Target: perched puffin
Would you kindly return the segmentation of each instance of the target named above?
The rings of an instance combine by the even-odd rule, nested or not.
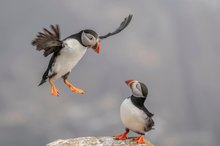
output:
[[[133,139],[136,142],[140,144],[144,144],[145,143],[144,138],[145,133],[151,130],[154,125],[154,122],[152,118],[153,114],[150,112],[148,110],[144,105],[144,103],[148,94],[148,90],[145,84],[142,83],[136,80],[127,80],[126,83],[129,86],[132,91],[132,95],[124,100],[120,108],[120,115],[122,122],[123,123],[125,127],[125,131],[124,133],[120,135],[114,136],[114,138],[119,140],[123,140],[127,139],[127,134],[128,134],[130,130],[138,134],[140,134],[140,136]]]
[[[51,54],[52,54],[49,64],[45,72],[39,85],[39,86],[46,82],[48,78],[51,88],[51,94],[55,96],[59,96],[59,93],[53,82],[54,79],[63,78],[64,83],[70,88],[70,90],[74,92],[79,94],[83,94],[85,92],[81,89],[77,88],[70,83],[67,79],[71,71],[84,55],[89,47],[97,53],[99,53],[101,48],[100,47],[100,40],[108,37],[118,33],[124,29],[130,22],[132,18],[132,15],[128,15],[130,16],[126,17],[119,27],[113,32],[111,33],[106,34],[108,35],[98,36],[98,35],[95,31],[88,29],[83,30],[64,39],[65,40],[60,40],[60,33],[59,26],[57,25],[51,25],[51,31],[45,28],[44,27],[43,32],[39,32],[35,39],[32,42],[32,46],[36,46],[36,50],[40,51],[43,50],[44,52],[44,56],[46,57]]]

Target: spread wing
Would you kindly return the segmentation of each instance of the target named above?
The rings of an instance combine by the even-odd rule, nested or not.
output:
[[[107,34],[99,37],[100,39],[104,39],[108,37],[116,34],[120,32],[125,28],[126,28],[128,24],[129,24],[131,20],[133,15],[130,14],[129,16],[124,19],[124,20],[117,29],[113,32]]]
[[[36,46],[36,50],[40,51],[42,50],[44,51],[44,55],[46,58],[49,54],[59,51],[62,47],[62,41],[60,41],[60,34],[59,27],[57,24],[56,26],[52,25],[50,26],[51,30],[52,31],[47,30],[49,29],[43,28],[43,32],[39,32],[36,38],[32,41],[32,45],[35,46]]]

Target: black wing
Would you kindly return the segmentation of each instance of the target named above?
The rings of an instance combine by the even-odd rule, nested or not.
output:
[[[147,115],[149,117],[153,117],[151,116],[155,115],[150,112],[148,110],[144,105],[142,108],[142,109]]]
[[[106,35],[101,36],[98,38],[103,39],[104,39],[108,37],[116,34],[120,32],[125,28],[126,28],[128,24],[129,24],[131,20],[133,15],[130,14],[129,16],[124,19],[124,20],[120,25],[114,32],[110,33],[109,33]]]
[[[45,28],[43,29],[43,33],[41,32],[39,32],[36,38],[32,41],[32,45],[35,46],[38,51],[44,50],[44,55],[45,57],[52,53],[59,51],[62,47],[62,41],[60,41],[60,34],[59,27],[57,24],[56,26],[52,25],[49,27],[51,27],[51,31],[50,31]]]

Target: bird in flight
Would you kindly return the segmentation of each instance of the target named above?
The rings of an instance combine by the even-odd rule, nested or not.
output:
[[[83,94],[85,93],[81,88],[77,88],[73,85],[67,80],[69,75],[72,70],[85,54],[88,48],[90,48],[96,52],[96,53],[100,53],[100,40],[104,39],[108,37],[116,34],[122,31],[130,22],[132,18],[132,15],[125,18],[118,28],[115,31],[102,36],[99,36],[94,30],[88,29],[83,30],[66,38],[61,41],[60,34],[60,30],[58,25],[50,25],[51,31],[43,27],[43,31],[38,33],[36,37],[32,42],[32,45],[36,47],[36,50],[40,51],[43,50],[43,55],[46,57],[51,54],[52,54],[47,68],[43,75],[39,86],[46,82],[48,80],[51,86],[51,94],[55,96],[59,96],[59,93],[53,81],[53,80],[57,79],[62,78],[64,82],[69,88],[72,91],[79,94]]]

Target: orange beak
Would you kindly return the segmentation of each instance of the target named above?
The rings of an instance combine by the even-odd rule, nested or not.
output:
[[[100,41],[98,41],[97,44],[97,49],[96,47],[95,52],[99,54],[100,52],[101,47],[100,46]]]
[[[129,86],[130,87],[131,87],[131,83],[135,82],[137,80],[128,80],[124,82]]]

